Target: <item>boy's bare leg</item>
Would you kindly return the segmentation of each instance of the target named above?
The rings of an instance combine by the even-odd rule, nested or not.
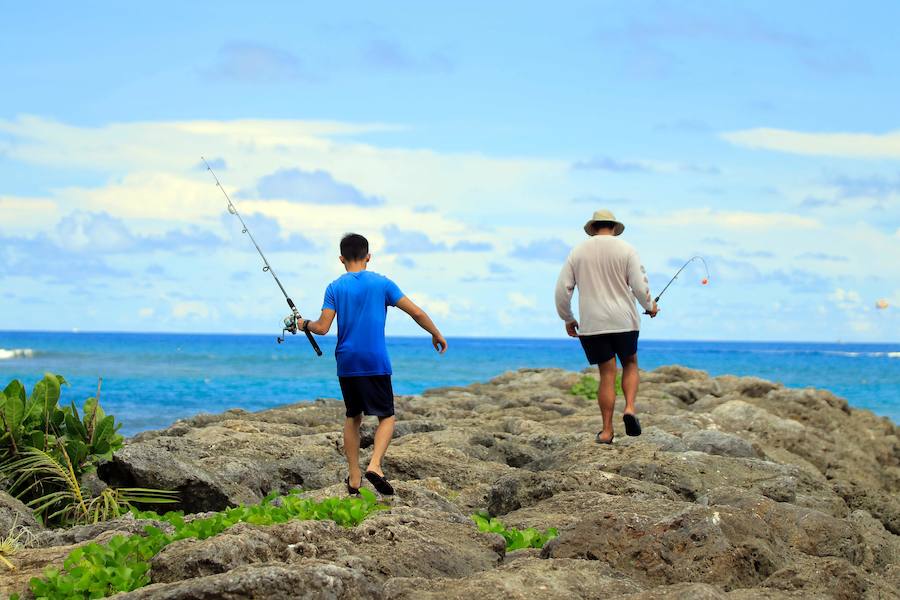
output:
[[[346,417],[344,425],[344,451],[348,462],[349,472],[349,483],[351,487],[359,488],[361,484],[361,474],[359,462],[360,436],[360,428],[362,420],[362,413],[354,417]]]
[[[610,440],[614,436],[613,423],[613,416],[616,398],[615,383],[617,372],[615,356],[608,361],[599,365],[598,366],[600,377],[600,381],[598,389],[598,402],[601,412],[603,423],[603,428],[600,436],[600,440],[605,442]]]
[[[625,406],[624,413],[632,415],[636,413],[635,402],[639,384],[639,375],[637,353],[622,360],[623,373],[622,378],[622,387],[626,402]]]
[[[393,415],[388,417],[379,417],[379,423],[374,436],[374,448],[367,470],[375,473],[383,477],[384,475],[381,465],[382,460],[393,436],[395,420]]]

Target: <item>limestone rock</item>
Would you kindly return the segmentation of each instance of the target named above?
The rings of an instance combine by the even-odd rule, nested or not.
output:
[[[0,490],[0,539],[4,538],[15,530],[25,529],[31,531],[36,532],[42,528],[35,518],[32,511],[20,501],[4,491]]]
[[[568,393],[584,374],[554,369],[524,369],[468,386],[430,390],[419,396],[397,397],[397,433],[383,465],[397,495],[379,499],[387,507],[352,529],[326,521],[295,521],[268,526],[239,524],[209,539],[176,541],[152,559],[152,585],[118,597],[171,599],[304,598],[488,599],[535,598],[727,599],[896,598],[900,582],[900,429],[888,420],[849,407],[845,400],[818,389],[793,389],[752,377],[711,377],[700,371],[672,365],[644,373],[637,404],[645,434],[626,438],[621,423],[622,398],[617,399],[616,443],[600,446],[593,441],[601,422],[595,401]],[[335,400],[319,400],[252,413],[239,409],[180,421],[166,429],[134,436],[99,472],[103,485],[168,488],[181,492],[181,507],[190,512],[215,510],[296,489],[312,500],[344,495],[347,472],[342,445],[343,405]],[[140,534],[146,522],[125,518],[114,522],[46,532],[29,520],[30,546],[10,557],[19,570],[0,573],[0,595],[20,591],[47,566],[59,568],[69,551],[91,540],[102,543],[118,533]],[[469,515],[485,509],[511,527],[557,528],[561,535],[543,548],[506,553],[501,536],[478,532]],[[27,520],[29,513],[0,495],[0,526],[13,514]],[[369,445],[375,420],[366,420],[362,445]],[[365,465],[371,448],[364,448],[361,459]]]

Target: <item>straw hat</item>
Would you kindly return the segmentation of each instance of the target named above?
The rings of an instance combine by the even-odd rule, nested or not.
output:
[[[623,224],[617,220],[611,211],[604,209],[593,212],[593,217],[585,223],[584,230],[590,236],[594,236],[593,225],[597,222],[611,222],[615,224],[614,229],[614,235],[616,236],[621,235],[625,228]]]

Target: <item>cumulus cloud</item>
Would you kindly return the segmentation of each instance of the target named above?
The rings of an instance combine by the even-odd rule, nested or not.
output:
[[[455,243],[452,247],[452,251],[471,252],[483,252],[493,250],[493,245],[486,242],[479,242],[463,240]]]
[[[535,240],[526,244],[517,246],[510,254],[511,257],[521,259],[556,262],[561,262],[567,257],[571,249],[569,245],[559,239],[551,239]]]
[[[870,197],[883,198],[900,194],[900,176],[892,178],[879,175],[874,175],[859,177],[843,175],[831,178],[829,182],[836,190],[841,197],[851,198],[856,197]]]
[[[572,168],[578,170],[599,170],[620,173],[647,172],[652,170],[644,164],[632,161],[619,160],[609,157],[595,157],[585,160],[576,161],[572,164]]]
[[[111,266],[106,258],[92,254],[67,252],[56,241],[45,234],[40,234],[30,237],[0,237],[0,275],[7,277],[20,277],[38,280],[48,280],[55,283],[71,283],[76,277],[78,281],[95,281],[101,279],[115,277],[128,277],[130,273]]]
[[[845,256],[838,255],[821,252],[805,252],[797,256],[798,259],[807,260],[837,262],[847,262],[848,258]]]
[[[852,133],[830,133],[800,132],[789,130],[769,128],[758,128],[722,133],[721,137],[733,144],[750,148],[813,156],[829,156],[853,158],[900,158],[900,131],[894,131],[882,134]]]
[[[365,195],[352,185],[337,181],[327,172],[322,170],[308,171],[294,168],[292,169],[281,169],[259,179],[256,188],[256,196],[263,199],[270,198],[284,199],[311,204],[348,204],[360,206],[373,206],[383,204],[384,200],[378,197]]]
[[[717,166],[707,164],[686,162],[671,162],[651,160],[622,160],[609,157],[594,157],[589,159],[577,161],[571,164],[574,170],[589,171],[597,170],[615,173],[686,173],[694,175],[720,175],[721,171]]]
[[[517,291],[507,293],[507,297],[510,307],[514,309],[531,309],[535,308],[537,304],[535,299],[533,296],[527,295]]]
[[[14,227],[18,233],[23,229],[30,229],[45,226],[48,221],[52,221],[59,217],[59,205],[53,200],[45,198],[0,196],[0,215],[5,215],[0,221],[0,230],[10,230]],[[14,218],[9,216],[14,214]]]
[[[264,251],[291,251],[304,252],[316,250],[317,246],[307,237],[299,233],[285,234],[282,229],[277,219],[258,213],[252,213],[242,216],[249,230]],[[235,247],[239,244],[247,244],[250,242],[237,239],[244,236],[240,223],[236,218],[227,213],[221,216],[223,223],[232,233],[232,240]]]
[[[301,60],[291,52],[280,48],[244,41],[233,41],[225,44],[220,48],[215,63],[205,70],[206,76],[213,79],[250,83],[268,83],[303,80],[311,81],[318,78],[305,68]]]
[[[109,254],[159,251],[171,251],[189,248],[213,248],[223,244],[223,240],[211,232],[194,226],[176,230],[171,230],[155,235],[139,235],[132,232],[123,221],[104,212],[75,211],[61,220],[56,227],[56,242],[61,249],[70,252],[88,252]]]
[[[389,225],[382,229],[385,239],[385,246],[384,251],[388,253],[425,253],[442,252],[447,250],[446,244],[432,241],[426,234],[419,231],[407,230],[403,230],[395,225]]]
[[[673,213],[656,215],[645,218],[645,222],[662,225],[691,225],[740,230],[749,229],[817,229],[822,227],[822,223],[816,219],[795,214],[778,212],[722,211],[706,208],[692,208]]]
[[[217,318],[218,312],[216,309],[205,302],[196,300],[187,300],[173,303],[171,307],[171,315],[174,319],[181,320],[191,320]]]
[[[733,46],[739,43],[770,47],[785,52],[799,64],[816,73],[833,76],[861,74],[870,70],[869,61],[857,49],[826,40],[785,30],[746,11],[732,12],[727,15],[716,15],[709,11],[699,12],[689,10],[683,4],[673,5],[656,5],[650,16],[632,19],[623,27],[601,31],[595,36],[599,42],[628,46],[627,56],[633,61],[638,60],[633,66],[642,67],[656,75],[667,75],[680,62],[673,47],[669,49],[668,43],[689,39],[693,44],[702,41]]]
[[[439,317],[448,317],[451,315],[453,308],[451,304],[448,300],[440,298],[418,291],[414,293],[409,294],[409,298],[432,316]]]
[[[364,60],[368,65],[387,70],[437,72],[445,73],[453,70],[453,61],[445,54],[438,51],[432,51],[422,56],[416,56],[396,41],[384,39],[374,39],[366,43],[362,48],[361,54]]]
[[[202,160],[194,166],[194,171],[206,171],[210,168],[219,171],[227,170],[227,162],[222,158],[221,157],[208,159],[205,164]]]

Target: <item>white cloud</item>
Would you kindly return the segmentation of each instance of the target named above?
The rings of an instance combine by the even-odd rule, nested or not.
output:
[[[192,300],[193,301],[181,301],[173,303],[171,309],[172,317],[176,319],[203,319],[216,318],[219,312],[204,302]]]
[[[452,312],[451,303],[446,300],[437,298],[421,292],[418,292],[409,294],[409,298],[424,310],[432,317],[449,317]]]
[[[900,159],[900,130],[881,134],[847,133],[807,133],[787,130],[767,128],[758,128],[724,133],[721,137],[734,144],[751,148],[806,155],[847,157],[852,158],[883,158]]]
[[[720,211],[709,208],[693,208],[665,214],[660,214],[645,218],[643,222],[659,225],[700,226],[738,230],[755,229],[772,229],[776,230],[799,229],[817,229],[822,227],[822,223],[816,219],[791,213],[775,212]]]
[[[516,291],[508,293],[507,297],[511,308],[516,309],[531,309],[536,307],[536,299],[532,296],[526,295],[520,292]]]
[[[568,161],[377,146],[352,140],[351,135],[387,129],[382,125],[263,120],[132,123],[78,128],[33,117],[0,122],[1,150],[11,160],[63,167],[52,181],[60,181],[71,168],[84,170],[100,184],[55,189],[38,199],[0,196],[0,273],[46,272],[48,264],[64,275],[84,272],[123,297],[134,294],[126,312],[81,319],[87,305],[81,305],[70,325],[97,329],[130,327],[140,306],[155,311],[140,323],[149,329],[206,330],[209,320],[230,331],[266,331],[282,317],[283,306],[272,281],[258,271],[260,263],[209,174],[196,166],[204,152],[228,162],[219,174],[283,282],[305,313],[318,307],[325,285],[344,271],[337,259],[337,241],[347,230],[368,236],[373,254],[372,269],[396,279],[403,290],[428,291],[411,295],[452,335],[562,335],[546,286],[553,286],[564,252],[585,238],[581,227],[591,208],[572,206],[568,200],[612,181],[595,173],[573,172]],[[799,317],[799,306],[827,305],[837,335],[852,336],[850,320],[827,295],[838,286],[856,291],[872,319],[892,317],[893,310],[874,316],[874,299],[890,292],[883,282],[900,280],[900,265],[895,258],[900,231],[860,209],[850,218],[821,208],[810,213],[784,208],[805,199],[814,176],[760,182],[778,186],[781,204],[740,202],[738,192],[715,203],[686,196],[672,176],[649,173],[635,194],[647,203],[620,201],[612,207],[628,224],[625,238],[637,247],[657,289],[671,276],[670,259],[699,253],[713,259],[715,286],[677,285],[666,297],[667,320],[653,322],[652,336],[760,337],[793,334],[786,326],[804,327],[806,339],[825,334]],[[240,197],[237,191],[254,189],[261,178],[280,169],[323,171],[367,197],[385,198],[384,204],[373,206],[346,204],[323,205],[287,197],[272,199]],[[388,253],[386,233],[420,231],[438,248],[493,248],[492,253],[454,255],[414,252]],[[749,313],[770,320],[772,302],[781,304],[780,320],[713,323],[709,317],[746,300]],[[89,224],[76,219],[78,212],[102,213],[122,222],[136,241],[124,255],[125,242],[110,222]],[[154,256],[178,237],[195,240],[202,231],[223,243],[213,246],[182,244],[176,256]],[[21,278],[33,294],[50,296],[60,284]],[[803,253],[840,254],[845,260],[792,262]],[[41,240],[58,248],[65,231],[67,246],[79,252],[36,253]],[[505,260],[517,247],[552,260]],[[400,314],[398,330],[420,333],[414,324]],[[727,239],[728,245],[711,249],[710,238]],[[238,282],[227,276],[235,271],[253,274]],[[482,310],[485,298],[499,300],[493,310]],[[165,259],[165,274],[147,270]],[[608,197],[630,196],[628,192],[612,188]],[[887,336],[882,327],[872,330],[871,337]],[[122,283],[135,281],[142,287],[137,291]],[[5,314],[28,312],[17,306]],[[752,331],[744,322],[762,323]],[[763,249],[773,256],[749,253]]]
[[[43,226],[53,222],[60,216],[59,208],[56,202],[47,198],[40,198],[5,196],[0,196],[0,228],[9,233],[21,233],[23,229],[29,230]]]
[[[151,307],[141,307],[138,312],[138,317],[142,319],[148,319],[153,317],[155,313],[155,309]]]
[[[857,291],[851,290],[846,290],[842,288],[837,288],[829,296],[829,298],[835,306],[844,311],[856,311],[863,308],[862,296]]]
[[[192,212],[199,201],[194,186],[209,187],[212,177],[194,169],[201,154],[213,151],[230,165],[223,184],[229,192],[252,188],[260,177],[280,169],[324,170],[336,179],[396,205],[419,206],[424,202],[438,206],[494,208],[500,213],[511,203],[541,195],[540,186],[564,177],[569,167],[567,161],[510,157],[493,157],[475,153],[442,153],[429,150],[373,146],[342,138],[347,135],[385,130],[385,125],[281,120],[262,120],[118,123],[96,128],[70,126],[36,117],[22,117],[16,120],[0,120],[0,131],[12,134],[17,141],[0,143],[0,147],[10,158],[38,164],[85,168],[94,171],[124,174],[104,194],[103,202],[120,204],[122,212],[146,213],[145,205],[158,205],[173,214]],[[168,188],[176,188],[177,195],[166,194]],[[562,188],[561,198],[573,195]],[[207,191],[203,197],[209,202],[212,195]]]

